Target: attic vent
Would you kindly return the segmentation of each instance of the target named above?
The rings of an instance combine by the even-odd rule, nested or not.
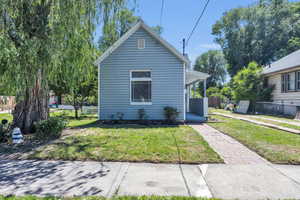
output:
[[[145,47],[145,39],[138,39],[137,42],[138,49],[144,49]]]

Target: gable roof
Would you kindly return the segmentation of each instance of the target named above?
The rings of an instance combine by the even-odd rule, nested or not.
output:
[[[121,45],[133,34],[138,30],[141,28],[142,28],[147,32],[154,38],[159,42],[179,59],[185,63],[186,63],[189,67],[190,63],[189,59],[181,54],[178,50],[165,40],[156,33],[147,25],[141,20],[140,20],[130,29],[120,38],[111,46],[96,60],[94,64],[98,66],[100,63],[110,55]]]
[[[269,66],[264,67],[262,74],[270,74],[272,73],[281,71],[289,69],[295,67],[300,67],[300,49],[282,58],[275,62],[274,62]]]

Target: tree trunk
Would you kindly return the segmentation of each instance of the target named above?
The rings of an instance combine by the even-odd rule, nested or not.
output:
[[[22,131],[24,133],[29,133],[33,131],[34,125],[37,122],[48,119],[49,113],[48,100],[49,102],[49,96],[47,87],[42,87],[42,76],[40,72],[38,74],[38,79],[35,83],[33,87],[28,87],[25,92],[23,99],[16,104],[15,108],[12,113],[13,115],[13,127],[19,127]]]
[[[57,97],[57,102],[60,106],[62,103],[62,95],[60,93]]]
[[[75,109],[75,119],[78,119],[78,107],[76,105],[74,109]]]

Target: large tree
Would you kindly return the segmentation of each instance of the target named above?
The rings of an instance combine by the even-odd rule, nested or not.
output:
[[[138,18],[138,17],[134,16],[134,15],[133,11],[127,8],[125,8],[120,11],[121,12],[115,13],[113,10],[112,13],[107,12],[104,18],[105,23],[102,28],[102,35],[99,40],[99,47],[101,51],[104,51],[109,47],[115,42],[124,34],[137,22]]]
[[[34,122],[47,119],[49,115],[48,102],[49,79],[56,73],[64,73],[68,64],[63,69],[65,59],[63,59],[66,48],[73,47],[69,42],[74,42],[74,36],[82,31],[86,31],[90,36],[94,33],[96,22],[102,21],[100,17],[106,18],[112,9],[115,13],[124,8],[125,0],[120,0],[116,1],[112,0],[78,0],[74,1],[58,0],[0,0],[1,9],[0,12],[0,40],[5,42],[4,50],[6,54],[4,58],[0,58],[6,64],[0,64],[1,70],[0,79],[3,84],[9,86],[10,90],[15,92],[17,103],[13,113],[14,118],[13,125],[22,128],[25,132],[29,132]],[[77,65],[77,60],[72,64]],[[80,55],[84,57],[84,52]]]
[[[273,61],[278,59],[300,48],[300,18],[299,16],[300,2],[289,2],[286,0],[260,0],[257,4],[244,8],[236,8],[224,13],[224,15],[213,27],[213,33],[216,37],[216,42],[221,46],[226,59],[228,63],[228,71],[231,76],[234,76],[239,70],[248,65],[249,62],[254,61],[261,65],[266,65]]]
[[[207,87],[214,87],[220,85],[221,85],[225,82],[226,76],[226,61],[221,51],[217,50],[211,50],[209,51],[204,53],[197,58],[195,63],[194,68],[197,71],[208,73],[210,76],[207,80]]]

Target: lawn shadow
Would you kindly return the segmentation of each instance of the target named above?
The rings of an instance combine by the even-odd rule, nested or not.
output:
[[[0,143],[0,160],[13,159],[26,159],[29,154],[36,149],[40,148],[41,147],[50,143],[52,141],[47,141],[39,142],[25,139],[24,143],[20,144],[12,144]]]

